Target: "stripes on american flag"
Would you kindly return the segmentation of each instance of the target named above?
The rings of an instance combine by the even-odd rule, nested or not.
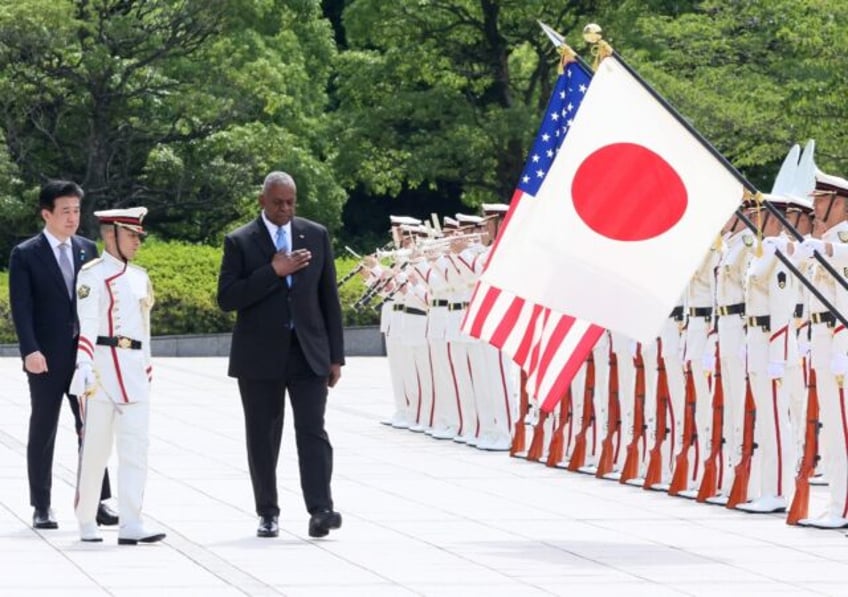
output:
[[[480,280],[476,286],[462,325],[463,331],[496,347],[511,357],[527,374],[527,392],[538,399],[543,411],[551,412],[559,401],[579,368],[604,330],[590,323],[549,309]],[[567,132],[591,80],[591,74],[578,62],[570,62],[558,79],[546,110],[544,120],[537,135],[503,225],[508,227],[511,215],[520,201],[532,200],[543,182]],[[497,252],[497,240],[490,251],[489,260]]]

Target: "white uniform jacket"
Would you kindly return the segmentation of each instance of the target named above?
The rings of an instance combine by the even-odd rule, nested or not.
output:
[[[103,256],[86,264],[79,273],[77,283],[77,307],[80,326],[80,334],[77,355],[77,365],[90,362],[97,379],[97,388],[91,398],[112,400],[117,403],[140,402],[149,400],[152,375],[152,366],[150,348],[150,311],[154,302],[152,286],[145,270],[141,267],[123,262],[104,252]],[[78,367],[71,384],[71,394],[82,395],[85,387]],[[116,338],[116,347],[98,343],[98,338]],[[141,342],[140,347],[134,348],[127,346],[133,341]]]

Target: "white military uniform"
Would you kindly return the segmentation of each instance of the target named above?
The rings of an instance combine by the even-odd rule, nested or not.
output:
[[[724,496],[717,502],[725,502],[732,487],[735,474],[735,467],[740,461],[744,427],[746,387],[746,374],[745,361],[746,355],[744,305],[744,287],[745,275],[756,239],[750,231],[742,230],[729,236],[718,265],[716,283],[716,309],[721,377],[724,398],[723,451],[722,459],[725,467],[722,485]],[[752,468],[751,480],[757,478]]]
[[[771,512],[786,509],[793,488],[795,459],[789,419],[789,392],[787,378],[798,380],[799,357],[792,319],[797,297],[797,281],[787,267],[776,258],[774,248],[785,254],[786,236],[766,238],[764,244],[767,248],[764,254],[751,260],[747,274],[746,293],[747,340],[747,360],[748,374],[757,414],[754,436],[760,462],[760,487],[751,486],[748,495],[754,501],[737,505],[738,509],[753,512]]]
[[[812,366],[816,371],[816,379],[822,426],[820,437],[822,447],[824,472],[828,477],[830,499],[827,510],[818,517],[799,521],[800,525],[824,528],[835,528],[848,526],[848,430],[848,399],[845,395],[845,372],[841,371],[840,362],[848,358],[848,331],[818,299],[812,296],[810,300],[810,316],[812,324],[811,356]],[[848,293],[820,264],[813,262],[813,284],[841,314],[848,313]],[[828,230],[822,237],[821,241],[833,243],[834,255],[831,259],[823,255],[844,276],[848,263],[848,221],[843,221]]]
[[[76,502],[76,514],[82,530],[94,522],[99,500],[103,470],[107,463],[114,437],[117,444],[120,531],[119,539],[138,540],[150,535],[144,528],[141,513],[147,470],[149,403],[152,375],[150,344],[150,311],[154,301],[151,283],[144,269],[117,259],[105,251],[102,257],[87,264],[79,273],[77,284],[77,304],[80,326],[80,334],[77,355],[77,371],[71,383],[71,392],[80,396],[87,393],[82,444],[80,455]],[[92,369],[97,383],[87,388],[83,373],[87,363]],[[117,346],[105,345],[97,339],[113,339]]]

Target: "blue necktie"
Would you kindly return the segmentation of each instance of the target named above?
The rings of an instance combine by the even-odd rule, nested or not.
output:
[[[275,244],[277,251],[284,251],[288,253],[290,249],[285,229],[283,226],[280,226],[277,231],[275,239]],[[286,279],[288,287],[291,287],[292,283],[292,276],[287,274]]]

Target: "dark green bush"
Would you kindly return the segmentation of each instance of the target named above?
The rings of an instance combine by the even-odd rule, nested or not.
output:
[[[221,257],[221,248],[175,242],[163,242],[151,239],[143,243],[135,263],[147,269],[153,284],[156,301],[152,314],[152,331],[155,336],[183,334],[224,333],[231,331],[235,315],[221,312],[216,303],[217,278]],[[356,276],[340,289],[345,325],[375,325],[379,319],[378,313],[369,307],[359,310],[352,309],[352,304],[366,291],[360,277]],[[0,343],[16,343],[9,305],[8,272],[0,272]],[[336,261],[339,278],[358,264],[354,258],[343,258]]]

